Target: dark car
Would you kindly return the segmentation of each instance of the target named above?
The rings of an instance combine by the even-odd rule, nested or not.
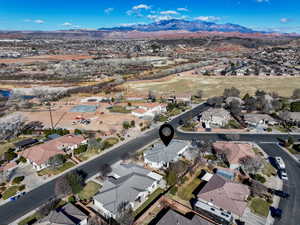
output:
[[[282,214],[282,210],[278,208],[272,207],[272,206],[268,209],[270,209],[271,215],[272,217],[277,218],[281,218]]]
[[[268,189],[268,192],[272,194],[276,195],[283,198],[288,198],[290,195],[287,193],[283,191],[274,189]]]

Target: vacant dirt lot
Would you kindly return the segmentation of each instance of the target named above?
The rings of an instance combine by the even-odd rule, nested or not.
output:
[[[35,56],[22,58],[10,59],[0,59],[0,63],[31,63],[41,61],[45,62],[50,61],[55,61],[60,60],[58,61],[69,60],[78,60],[94,58],[92,56],[82,55],[41,55],[39,56]]]
[[[125,83],[123,86],[131,93],[139,94],[137,93],[147,93],[149,89],[161,95],[172,94],[185,94],[194,93],[200,89],[204,91],[204,97],[206,98],[222,94],[225,88],[233,87],[239,88],[243,94],[247,93],[253,94],[258,89],[262,89],[268,92],[276,92],[283,96],[290,96],[295,88],[300,88],[300,77],[259,77],[255,76],[239,77],[208,76],[193,75],[191,71],[179,74],[181,75],[172,75],[161,79],[153,80],[134,81]]]

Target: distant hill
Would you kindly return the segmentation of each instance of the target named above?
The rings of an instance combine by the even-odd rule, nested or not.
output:
[[[192,21],[176,19],[171,19],[169,20],[163,20],[156,22],[148,24],[139,24],[126,26],[122,26],[109,28],[100,28],[97,30],[106,31],[115,31],[119,32],[130,31],[151,32],[160,31],[170,31],[183,30],[191,32],[207,31],[210,32],[229,32],[250,33],[254,33],[258,32],[249,28],[235,24],[228,23],[224,24],[218,24],[211,22],[207,22],[195,20]]]

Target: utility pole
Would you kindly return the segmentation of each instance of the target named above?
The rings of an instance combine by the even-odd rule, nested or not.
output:
[[[48,106],[50,117],[51,125],[51,129],[54,130],[53,123],[52,112],[51,107],[51,103],[50,102],[46,103],[48,104]]]

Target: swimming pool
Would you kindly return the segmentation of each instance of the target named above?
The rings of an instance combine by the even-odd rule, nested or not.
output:
[[[79,106],[74,106],[71,110],[70,108],[70,112],[77,112],[81,113],[88,112],[95,112],[97,110],[97,106],[89,105],[77,105]]]

